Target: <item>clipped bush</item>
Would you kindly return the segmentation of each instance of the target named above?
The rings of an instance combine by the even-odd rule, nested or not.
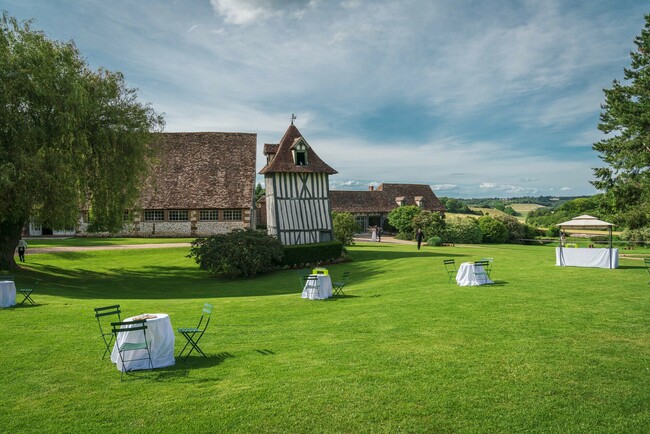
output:
[[[451,217],[446,219],[446,229],[444,235],[444,242],[458,244],[480,244],[482,240],[482,233],[480,228],[476,219],[472,217],[462,218],[455,218]]]
[[[341,257],[343,250],[343,244],[338,241],[330,242],[284,246],[284,256],[281,263],[287,266],[293,266],[307,264],[314,264],[336,260]]]
[[[479,226],[483,235],[482,241],[486,243],[504,243],[508,241],[509,233],[507,227],[501,222],[490,216],[484,216],[478,219]]]
[[[214,275],[223,275],[233,277],[243,276],[249,278],[259,274],[274,270],[279,265],[283,255],[283,246],[277,239],[262,231],[237,229],[229,233],[216,235],[205,238],[199,238],[193,241],[188,257],[194,258],[197,264],[203,269]]]
[[[427,245],[432,246],[440,246],[443,244],[443,240],[441,237],[437,236],[433,236],[427,239]]]
[[[337,212],[332,212],[333,222],[333,227],[334,239],[340,242],[344,245],[352,245],[354,242],[353,238],[354,234],[358,233],[360,229],[352,214],[345,212],[341,213]]]

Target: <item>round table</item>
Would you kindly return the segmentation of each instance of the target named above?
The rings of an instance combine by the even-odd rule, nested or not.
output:
[[[157,314],[144,314],[125,319],[124,321],[132,321],[138,319],[139,316],[146,316],[153,315],[157,318],[146,319],[146,334],[150,350],[153,368],[158,368],[175,365],[174,351],[175,337],[171,322],[168,314],[155,313]],[[120,359],[117,345],[126,342],[141,342],[143,337],[142,331],[119,333],[111,355],[111,361],[116,364],[117,369],[121,371],[141,370],[150,368],[148,360],[132,360],[135,359],[144,359],[147,357],[146,350],[136,350],[121,353],[124,360],[124,366]]]
[[[2,280],[4,281],[0,281],[0,307],[4,308],[14,306],[16,303],[16,290],[15,283],[12,281]]]

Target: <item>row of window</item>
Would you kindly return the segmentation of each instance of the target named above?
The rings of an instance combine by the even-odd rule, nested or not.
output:
[[[189,221],[189,210],[144,210],[142,217],[144,222],[170,221],[175,222],[180,222]],[[242,221],[242,209],[227,209],[223,210],[211,209],[205,209],[203,210],[199,210],[199,221]],[[125,221],[130,221],[132,216],[127,210],[124,216]]]

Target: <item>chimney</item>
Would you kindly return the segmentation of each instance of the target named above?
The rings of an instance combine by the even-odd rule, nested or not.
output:
[[[368,188],[369,191],[374,191],[374,187],[373,185],[369,185]]]

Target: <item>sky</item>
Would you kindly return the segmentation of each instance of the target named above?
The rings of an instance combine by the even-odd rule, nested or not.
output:
[[[51,39],[74,42],[91,67],[123,72],[128,86],[137,89],[141,101],[149,103],[166,118],[165,132],[217,131],[257,133],[257,171],[264,167],[263,144],[279,142],[295,113],[295,124],[316,153],[339,173],[330,177],[330,189],[361,190],[384,183],[428,183],[438,196],[461,198],[594,195],[592,168],[605,166],[591,146],[603,137],[597,127],[606,88],[622,78],[650,7],[637,0],[237,0],[0,0],[0,8],[20,20],[33,19],[32,28],[44,31]]]

